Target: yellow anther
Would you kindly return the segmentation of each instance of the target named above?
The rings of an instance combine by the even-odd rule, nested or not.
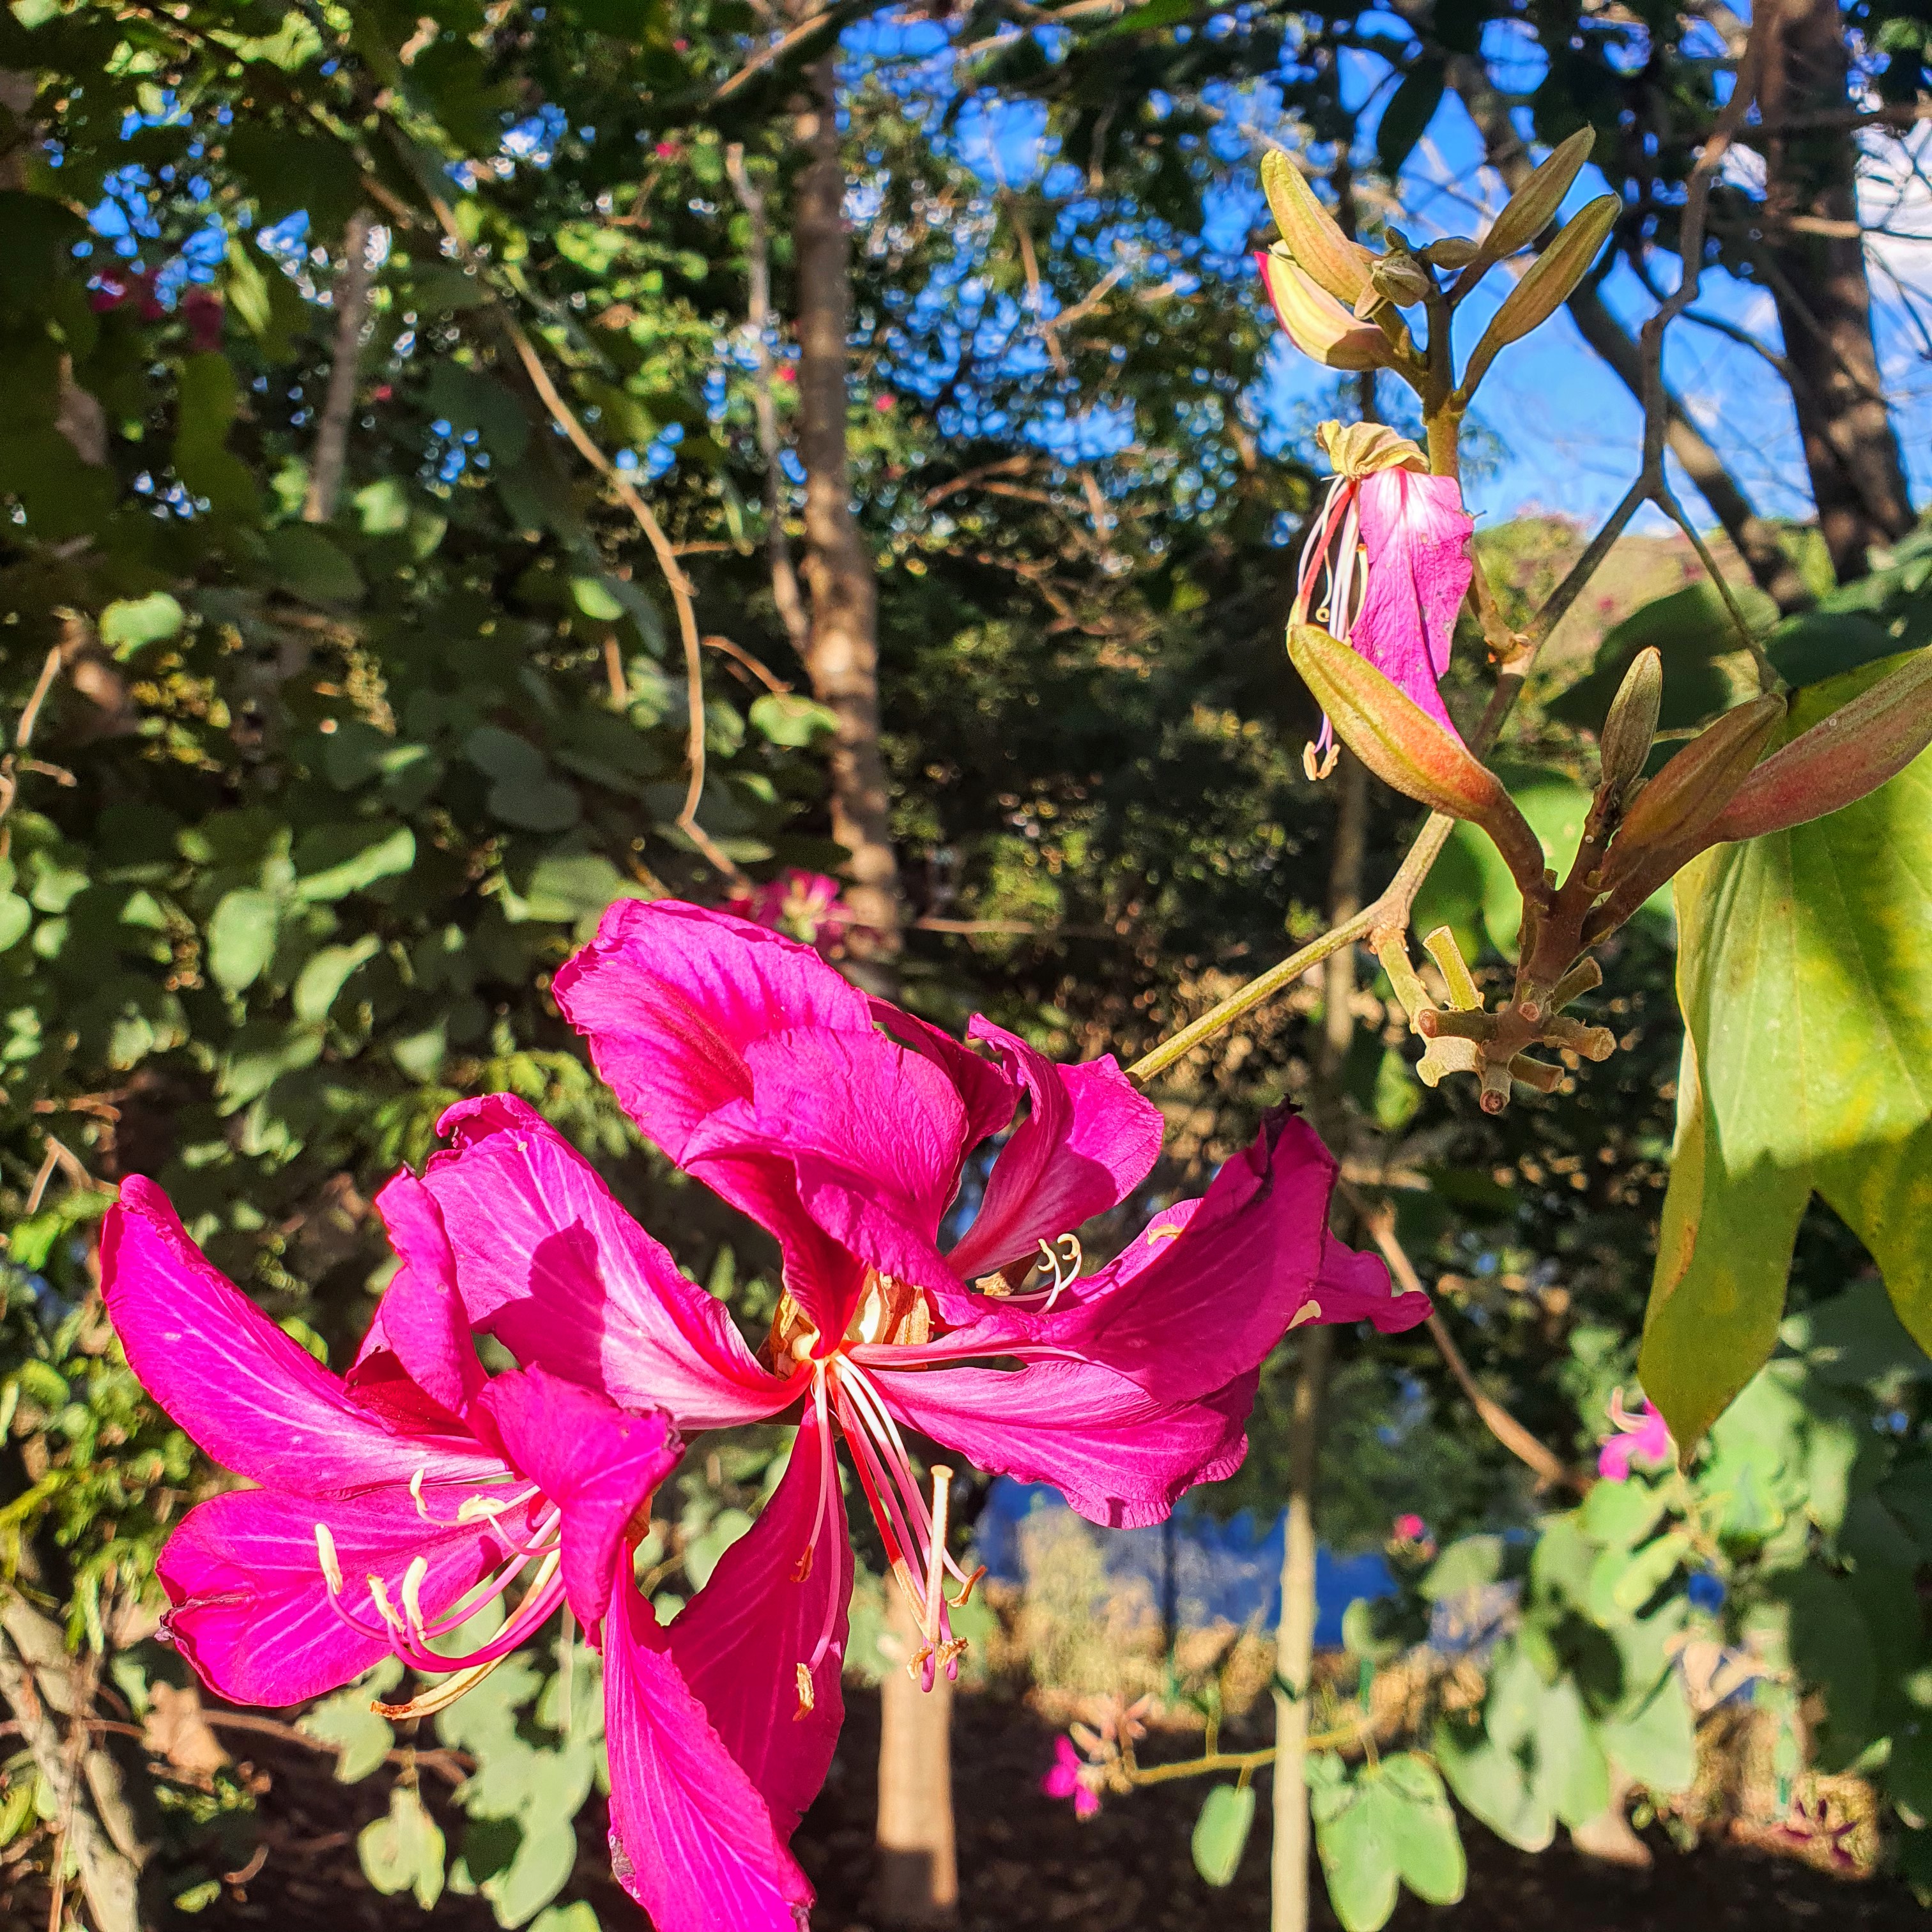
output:
[[[344,1587],[344,1580],[332,1533],[325,1524],[318,1522],[314,1526],[314,1534],[320,1565],[332,1595],[340,1594]]]
[[[419,1636],[424,1634],[424,1622],[420,1600],[420,1588],[427,1575],[428,1567],[427,1558],[418,1555],[409,1565],[402,1580],[400,1591],[404,1609],[412,1631]]]
[[[815,1708],[815,1693],[809,1668],[802,1660],[796,1665],[796,1682],[799,1707],[794,1715],[795,1721],[803,1718]]]
[[[1319,1301],[1312,1299],[1298,1309],[1288,1325],[1290,1330],[1306,1322],[1319,1320],[1322,1312]]]
[[[402,1619],[390,1601],[382,1579],[372,1573],[366,1579],[370,1595],[376,1610],[386,1624],[394,1630],[402,1628]]]

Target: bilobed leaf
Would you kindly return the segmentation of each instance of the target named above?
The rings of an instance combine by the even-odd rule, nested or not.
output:
[[[1816,1190],[1861,1239],[1878,1264],[1899,1319],[1922,1348],[1932,1342],[1932,753],[1927,753],[1868,797],[1809,824],[1706,853],[1678,876],[1678,992],[1687,1027],[1671,1180],[1664,1207],[1640,1373],[1681,1448],[1688,1448],[1768,1355],[1775,1340],[1795,1236],[1809,1192]],[[1801,730],[1854,694],[1883,668],[1874,666],[1799,694],[1786,728]]]
[[[1466,1885],[1466,1861],[1456,1822],[1438,1774],[1427,1760],[1411,1752],[1384,1760],[1381,1773],[1387,1796],[1390,1834],[1399,1877],[1408,1888],[1430,1904],[1448,1905],[1460,1900]]]
[[[387,1896],[410,1891],[424,1911],[432,1908],[442,1893],[444,1880],[444,1837],[414,1790],[398,1785],[392,1790],[388,1814],[365,1827],[357,1838],[358,1856],[364,1874],[375,1889]]]
[[[521,1841],[508,1865],[482,1882],[478,1889],[490,1900],[498,1924],[508,1929],[522,1926],[548,1904],[569,1880],[575,1862],[578,1840],[570,1819],[551,1817],[535,1825],[526,1818]]]
[[[392,1669],[378,1671],[310,1708],[298,1721],[298,1728],[308,1735],[336,1748],[338,1754],[334,1776],[342,1784],[357,1783],[380,1768],[395,1741],[392,1726],[370,1708],[372,1699],[393,1689],[402,1675],[400,1664],[394,1658],[387,1660]]]
[[[1192,1834],[1191,1850],[1196,1869],[1206,1883],[1220,1888],[1232,1883],[1246,1846],[1254,1815],[1256,1799],[1253,1786],[1216,1785],[1208,1793]]]
[[[1316,1826],[1316,1842],[1331,1906],[1345,1932],[1378,1932],[1394,1910],[1399,1889],[1394,1818],[1403,1801],[1384,1788],[1378,1775],[1365,1771],[1359,1778],[1354,1800]]]
[[[10,891],[0,894],[0,952],[9,950],[25,936],[32,924],[32,908],[26,899]]]
[[[165,591],[157,591],[142,598],[112,603],[101,613],[98,628],[101,644],[118,657],[127,658],[148,644],[174,637],[182,631],[185,616],[179,602]]]
[[[1462,1538],[1442,1551],[1425,1574],[1419,1587],[1424,1598],[1437,1603],[1495,1581],[1501,1573],[1503,1554],[1502,1538],[1492,1534],[1478,1534]]]
[[[308,960],[297,980],[293,993],[293,1006],[298,1019],[317,1023],[326,1019],[338,994],[352,974],[380,950],[380,942],[374,935],[366,935],[348,945],[322,947]]]
[[[320,530],[305,522],[284,524],[268,534],[267,544],[270,567],[279,584],[305,602],[332,606],[348,605],[359,601],[365,592],[363,580],[352,560]]]
[[[1479,1727],[1457,1726],[1446,1720],[1438,1724],[1435,1736],[1435,1754],[1445,1778],[1459,1802],[1484,1825],[1516,1848],[1534,1852],[1545,1850],[1554,1838],[1556,1822],[1552,1811],[1529,1786],[1517,1758],[1485,1737]]]

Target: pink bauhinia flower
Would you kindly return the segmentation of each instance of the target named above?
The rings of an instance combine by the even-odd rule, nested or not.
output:
[[[1238,1467],[1261,1361],[1296,1322],[1368,1320],[1393,1330],[1425,1318],[1424,1298],[1392,1295],[1382,1264],[1332,1240],[1326,1224],[1334,1165],[1306,1125],[1280,1109],[1200,1199],[1168,1208],[1108,1266],[1083,1276],[1078,1227],[1128,1198],[1159,1154],[1162,1120],[1109,1059],[1061,1067],[984,1019],[970,1029],[991,1059],[853,986],[806,948],[726,914],[668,901],[614,906],[594,943],[559,970],[554,992],[626,1108],[672,1160],[772,1232],[782,1251],[784,1291],[770,1334],[755,1358],[726,1316],[616,1204],[589,1164],[526,1105],[504,1095],[458,1105],[442,1120],[456,1147],[431,1159],[424,1182],[442,1209],[469,1315],[524,1362],[604,1390],[620,1406],[658,1400],[688,1430],[754,1421],[798,1406],[820,1489],[814,1508],[758,1522],[743,1546],[777,1545],[766,1570],[803,1580],[849,1558],[832,1438],[842,1435],[896,1575],[925,1632],[916,1664],[928,1683],[958,1655],[948,1614],[972,1584],[946,1548],[950,1469],[935,1466],[929,1504],[914,1474],[906,1436],[920,1432],[990,1469],[1053,1484],[1090,1520],[1125,1527],[1160,1521],[1186,1488]],[[802,1712],[820,1696],[833,1606],[813,1629],[799,1588],[783,1584],[748,1617],[748,1639],[793,1657]],[[994,1159],[972,1223],[949,1244],[941,1230],[974,1148],[1010,1125],[1022,1100],[1029,1110]],[[766,1708],[762,1721],[781,1730],[793,1712]]]
[[[663,1411],[634,1401],[626,1414],[599,1391],[536,1368],[484,1377],[460,1304],[440,1210],[420,1181],[400,1176],[378,1202],[403,1262],[349,1376],[332,1375],[224,1280],[193,1245],[160,1189],[131,1178],[103,1229],[105,1299],[131,1366],[152,1395],[216,1461],[259,1485],[201,1503],[172,1534],[160,1561],[172,1638],[212,1689],[235,1701],[286,1706],[348,1682],[387,1654],[444,1681],[392,1714],[421,1715],[452,1701],[566,1605],[604,1652],[614,1865],[663,1932],[796,1932],[813,1894],[784,1844],[827,1767],[838,1726],[836,1659],[830,1710],[773,1736],[761,1725],[756,1681],[776,1667],[795,1694],[790,1660],[738,1642],[746,1604],[769,1601],[780,1580],[761,1573],[756,1551],[733,1550],[669,1629],[662,1629],[632,1581],[632,1550],[680,1447]],[[797,1614],[833,1625],[831,1650],[842,1652],[850,1568],[830,1563],[814,1586],[789,1588]],[[802,1444],[766,1513],[778,1526],[819,1502],[816,1440]],[[464,1655],[436,1648],[514,1584],[523,1591],[495,1636]]]
[[[1612,1392],[1607,1412],[1617,1432],[1605,1440],[1600,1448],[1598,1472],[1603,1479],[1618,1484],[1629,1479],[1634,1460],[1657,1465],[1668,1462],[1672,1453],[1672,1441],[1664,1417],[1646,1398],[1640,1412],[1626,1408],[1620,1388]]]
[[[1474,522],[1463,511],[1459,484],[1454,477],[1432,476],[1419,447],[1378,425],[1327,422],[1316,433],[1336,472],[1303,550],[1293,621],[1305,622],[1310,613],[1333,636],[1350,644],[1453,736],[1455,728],[1439,693],[1438,682],[1448,668],[1456,617],[1474,573],[1467,547]],[[1324,718],[1321,736],[1305,755],[1311,777],[1333,768],[1333,729]]]
[[[1088,1778],[1088,1767],[1070,1738],[1062,1734],[1055,1739],[1055,1762],[1041,1780],[1041,1791],[1052,1798],[1072,1801],[1076,1816],[1083,1820],[1096,1814],[1100,1808],[1100,1798]]]
[[[823,955],[836,950],[854,923],[850,909],[843,899],[841,882],[829,875],[794,868],[773,880],[760,885],[747,884],[734,890],[727,904],[729,910],[760,926],[782,932],[812,946]]]

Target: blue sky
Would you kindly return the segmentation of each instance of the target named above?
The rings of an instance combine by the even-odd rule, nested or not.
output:
[[[1622,496],[1637,470],[1642,417],[1636,400],[1581,340],[1565,310],[1504,353],[1484,383],[1475,409],[1470,506],[1489,520],[1538,509],[1598,518]],[[1666,377],[1759,508],[1767,514],[1804,518],[1810,510],[1790,395],[1773,370],[1745,346],[1681,320],[1666,342]],[[1225,97],[1226,122],[1206,144],[1227,170],[1227,185],[1210,197],[1206,227],[1175,251],[1175,268],[1241,274],[1243,252],[1267,230],[1252,171],[1268,137],[1293,139],[1274,89],[1265,84]],[[1481,168],[1481,140],[1460,102],[1448,94],[1404,172],[1402,226],[1417,244],[1442,233],[1476,232],[1502,199],[1499,183]],[[939,138],[988,183],[1065,192],[1040,109],[971,101]],[[1932,372],[1898,295],[1882,272],[1873,275],[1879,348],[1916,499],[1932,490]],[[944,99],[956,83],[942,28],[878,22],[848,35],[848,49],[860,59],[896,57],[899,89]],[[1283,341],[1273,364],[1265,404],[1280,434],[1304,436],[1340,385],[1333,374],[1295,354]],[[1748,328],[1773,350],[1779,346],[1774,314],[1762,290],[1707,269],[1695,309]],[[1932,290],[1932,190],[1908,195],[1900,227],[1928,238],[1877,243],[1886,263],[1914,288]],[[1542,55],[1526,32],[1495,28],[1484,50],[1500,85],[1525,92],[1541,76]],[[1367,55],[1352,55],[1346,76],[1356,105],[1367,106],[1361,134],[1367,152],[1387,87],[1387,64]],[[1466,353],[1512,284],[1498,271],[1458,314],[1457,344]],[[1654,304],[1635,274],[1623,266],[1605,284],[1606,302],[1633,332]],[[1568,210],[1605,191],[1602,177],[1587,167],[1571,192]],[[1694,517],[1711,520],[1681,471],[1673,479]],[[1647,510],[1640,527],[1664,528],[1660,513]],[[1381,23],[1391,37],[1404,31],[1392,15]],[[1668,280],[1675,262],[1663,256],[1658,272]]]

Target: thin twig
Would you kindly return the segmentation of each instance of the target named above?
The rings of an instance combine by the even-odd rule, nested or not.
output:
[[[687,754],[691,774],[685,801],[676,822],[708,861],[735,883],[746,876],[698,823],[696,814],[706,776],[706,731],[700,635],[696,620],[694,592],[661,525],[638,490],[587,432],[560,392],[515,315],[500,298],[492,302],[495,317],[544,406],[556,425],[632,516],[648,542],[674,604],[685,662],[688,716]],[[445,233],[467,260],[469,252],[448,204],[424,186],[425,198]]]
[[[24,751],[30,744],[40,710],[64,659],[62,646],[58,644],[50,648],[16,728],[15,742],[17,748]]]
[[[1546,1483],[1586,1491],[1590,1486],[1588,1480],[1570,1467],[1483,1389],[1467,1364],[1438,1310],[1432,1309],[1426,1324],[1450,1373],[1494,1438]],[[1403,1293],[1427,1294],[1420,1276],[1395,1232],[1395,1214],[1390,1203],[1370,1204],[1345,1178],[1338,1180],[1337,1189],[1350,1201],[1372,1236]]]

